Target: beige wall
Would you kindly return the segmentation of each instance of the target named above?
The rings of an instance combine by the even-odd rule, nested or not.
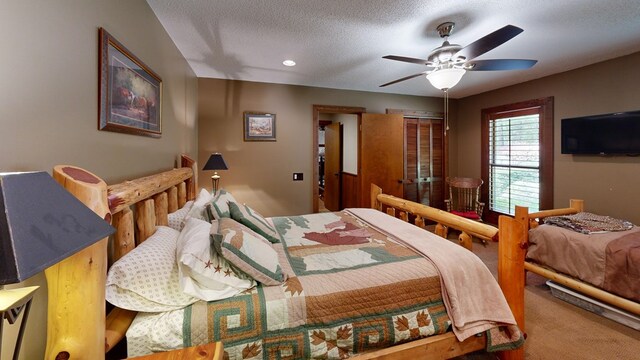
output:
[[[585,198],[587,210],[598,213],[627,219],[640,225],[640,213],[637,208],[640,201],[640,188],[636,185],[640,177],[640,157],[610,156],[586,156],[566,155],[560,154],[560,123],[562,118],[640,109],[640,71],[636,70],[640,57],[640,53],[634,54],[525,83],[461,99],[458,104],[458,120],[455,131],[458,157],[456,167],[451,169],[452,175],[469,176],[480,176],[480,143],[481,109],[531,99],[554,96],[554,207],[566,207],[570,198]]]
[[[197,80],[192,71],[144,0],[118,1],[63,0],[53,1],[24,0],[20,1],[2,1],[0,12],[0,42],[2,46],[0,80],[0,171],[50,170],[54,165],[65,163],[83,167],[110,182],[147,174],[173,166],[178,154],[185,151],[195,157],[197,153]],[[161,76],[164,85],[162,111],[163,131],[162,138],[156,139],[97,130],[98,98],[98,27],[103,27],[157,73]],[[21,359],[43,359],[46,334],[46,286],[43,274],[25,280],[24,285],[40,285],[33,305],[21,354]],[[15,339],[15,326],[6,326],[1,359],[9,358]]]
[[[199,163],[204,163],[211,152],[221,151],[230,169],[221,173],[221,186],[231,191],[238,201],[245,202],[266,216],[302,214],[312,212],[312,170],[316,163],[313,154],[312,108],[313,104],[364,107],[371,113],[384,113],[386,108],[425,110],[441,112],[443,99],[297,86],[213,79],[199,79],[199,133]],[[259,111],[276,113],[277,142],[243,142],[243,111]],[[200,184],[210,188],[210,173],[200,172]],[[292,182],[292,172],[304,172],[304,180]]]

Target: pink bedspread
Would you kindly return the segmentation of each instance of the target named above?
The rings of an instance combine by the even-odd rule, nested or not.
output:
[[[463,247],[418,227],[374,209],[346,209],[351,213],[376,227],[380,231],[390,234],[399,239],[406,245],[418,252],[434,263],[441,275],[443,297],[447,311],[453,323],[453,331],[457,338],[461,341],[475,334],[500,325],[515,325],[516,321],[498,284],[489,270],[477,256]],[[465,266],[459,266],[463,262]]]
[[[640,301],[640,227],[634,227],[630,230],[595,234],[585,234],[552,225],[541,225],[529,231],[529,241],[530,245],[527,251],[527,258],[557,271],[571,276],[615,294],[636,301]]]

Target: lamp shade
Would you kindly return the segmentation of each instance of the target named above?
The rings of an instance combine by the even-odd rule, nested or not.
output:
[[[27,172],[23,173],[0,173],[0,285],[20,282],[51,266],[113,233],[115,229],[60,185],[47,172]]]
[[[213,153],[209,158],[206,164],[204,165],[203,170],[227,170],[228,168],[221,154],[219,153]]]
[[[436,70],[426,75],[426,77],[433,86],[441,90],[450,89],[453,87],[459,82],[466,71],[464,69],[456,68],[448,68]]]

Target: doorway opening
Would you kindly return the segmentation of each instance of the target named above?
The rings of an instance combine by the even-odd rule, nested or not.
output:
[[[330,123],[348,123],[348,142],[357,150],[360,146],[360,135],[358,130],[361,123],[362,113],[366,112],[366,108],[325,105],[313,105],[313,164],[317,164],[313,168],[312,197],[313,213],[319,212],[321,202],[326,199],[328,195],[336,196],[335,192],[338,191],[338,204],[339,208],[350,202],[349,196],[357,196],[359,189],[353,189],[350,184],[358,184],[357,172],[360,166],[357,154],[349,154],[345,160],[342,150],[343,146],[339,144],[338,166],[336,171],[335,160],[332,168],[326,168],[331,164],[327,162],[327,127]],[[329,180],[338,180],[332,184],[334,191],[327,188]],[[353,115],[340,121],[341,115]],[[321,120],[325,130],[321,133]],[[322,176],[320,170],[322,166],[323,172]],[[330,175],[334,179],[327,179]],[[333,194],[326,193],[331,190]],[[335,203],[331,206],[335,208]],[[342,144],[342,138],[339,143]]]

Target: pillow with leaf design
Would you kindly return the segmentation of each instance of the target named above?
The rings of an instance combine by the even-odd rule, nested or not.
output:
[[[280,236],[275,229],[275,227],[264,217],[259,213],[247,205],[245,204],[239,204],[235,202],[230,202],[229,205],[231,216],[231,218],[246,226],[252,230],[266,238],[266,239],[272,243],[280,243]]]
[[[216,192],[211,201],[211,212],[213,216],[216,220],[223,218],[227,218],[231,217],[230,213],[229,202],[236,202],[236,201],[232,194],[224,189],[221,189]]]
[[[185,293],[206,301],[221,300],[235,295],[256,285],[255,281],[249,276],[235,267],[214,250],[211,233],[217,233],[219,223],[215,220],[211,223],[194,218],[188,218],[178,238],[176,251],[178,264],[180,286]]]
[[[214,241],[214,246],[217,252],[232,264],[250,276],[257,281],[267,285],[280,285],[285,279],[278,258],[278,254],[269,241],[242,224],[230,218],[223,218],[219,220],[219,233],[213,235]]]

